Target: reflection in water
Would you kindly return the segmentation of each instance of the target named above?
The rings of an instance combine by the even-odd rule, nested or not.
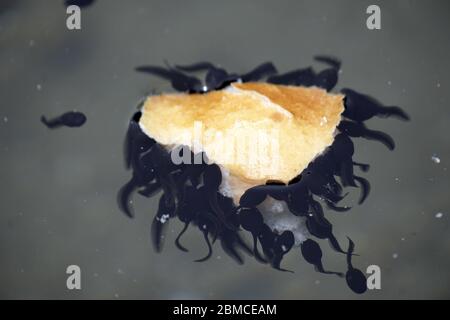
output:
[[[243,263],[242,252],[246,253],[262,263],[269,263],[275,270],[288,271],[281,267],[282,257],[292,249],[296,250],[294,235],[291,231],[275,232],[264,221],[263,216],[257,207],[268,197],[284,202],[292,215],[306,219],[306,225],[310,237],[300,244],[300,250],[304,260],[313,265],[318,272],[345,277],[348,285],[355,293],[366,292],[366,279],[364,274],[353,266],[351,260],[355,245],[350,237],[347,251],[343,249],[334,235],[332,224],[326,219],[323,209],[324,204],[330,211],[339,212],[349,211],[349,207],[338,205],[345,196],[344,187],[357,187],[361,189],[360,204],[366,199],[371,186],[365,178],[354,173],[355,167],[365,173],[370,165],[353,162],[354,146],[352,138],[363,138],[380,142],[391,150],[395,147],[393,139],[384,132],[368,129],[363,122],[375,116],[386,117],[392,116],[407,121],[408,117],[399,107],[386,107],[374,99],[350,89],[342,89],[342,93],[346,96],[343,118],[337,129],[338,132],[332,145],[312,162],[303,172],[287,184],[269,183],[248,189],[240,199],[239,206],[235,206],[231,198],[226,197],[218,191],[222,180],[220,168],[215,164],[183,164],[175,165],[171,160],[169,152],[161,145],[143,133],[139,126],[140,112],[136,113],[130,121],[125,143],[125,166],[132,171],[132,178],[121,189],[118,196],[119,207],[129,216],[134,216],[130,203],[133,193],[137,192],[145,197],[153,197],[159,190],[163,191],[151,229],[152,240],[156,250],[161,251],[165,232],[170,219],[177,218],[185,225],[174,242],[180,250],[187,251],[180,241],[189,226],[194,226],[203,234],[207,247],[207,254],[196,261],[204,261],[212,256],[212,243],[219,241],[225,252],[239,263]],[[264,63],[248,73],[241,75],[230,73],[210,63],[203,62],[188,66],[167,67],[147,66],[137,67],[137,71],[149,73],[167,79],[177,91],[202,93],[223,88],[235,81],[259,81],[266,79],[268,83],[302,86],[316,86],[331,91],[337,83],[340,62],[334,58],[319,56],[315,58],[329,67],[317,73],[311,68],[300,69],[279,75],[273,63]],[[315,239],[326,239],[334,250],[347,256],[347,273],[327,270],[322,264],[322,251]],[[207,72],[204,82],[190,73],[199,71]],[[247,232],[253,240],[252,246],[246,243],[242,235]]]

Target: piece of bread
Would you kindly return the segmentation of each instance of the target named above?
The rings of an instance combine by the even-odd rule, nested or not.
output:
[[[319,88],[278,85],[252,82],[248,83],[234,83],[225,89],[201,94],[166,94],[148,97],[143,107],[140,125],[143,131],[158,142],[168,147],[187,145],[196,152],[205,151],[210,161],[221,166],[223,174],[221,190],[224,194],[233,198],[236,204],[245,190],[253,186],[264,184],[270,179],[286,183],[303,171],[314,158],[323,152],[333,141],[336,128],[340,121],[343,110],[343,95],[330,94]]]

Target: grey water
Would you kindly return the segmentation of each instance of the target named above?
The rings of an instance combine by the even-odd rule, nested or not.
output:
[[[450,110],[450,44],[447,37],[450,26],[450,3],[446,1],[377,1],[381,9],[381,30],[368,30],[366,9],[372,1],[187,1],[183,2],[98,0],[81,11],[81,30],[67,30],[64,1],[1,0],[0,5],[0,299],[310,299],[377,299],[450,298],[450,202],[449,197],[450,175]],[[193,261],[205,255],[207,249],[199,232],[187,232],[184,239],[188,254],[175,249],[173,241],[183,225],[171,221],[163,253],[155,253],[150,242],[150,226],[159,199],[135,198],[136,217],[130,220],[118,210],[116,193],[131,174],[124,169],[122,146],[128,122],[142,98],[151,93],[172,90],[166,81],[134,72],[138,65],[188,64],[205,60],[219,64],[228,70],[243,73],[266,61],[272,61],[281,72],[310,66],[321,67],[313,58],[317,54],[336,56],[343,61],[337,89],[347,87],[372,95],[387,105],[399,105],[412,117],[410,122],[376,118],[367,123],[369,127],[389,133],[397,143],[394,152],[373,141],[358,140],[354,160],[372,164],[366,176],[373,188],[366,202],[346,213],[328,213],[337,238],[344,243],[349,235],[355,243],[358,256],[352,260],[362,271],[371,264],[381,267],[381,288],[359,296],[349,290],[342,279],[317,273],[294,249],[283,261],[283,266],[296,273],[279,272],[248,257],[244,265],[238,265],[216,245],[213,257],[202,264]],[[53,117],[71,110],[82,111],[88,118],[82,127],[50,130],[39,121],[42,115]],[[75,264],[81,267],[81,290],[68,290],[66,268]],[[323,263],[330,269],[344,269],[346,257],[326,248]],[[349,190],[355,199],[359,192]]]

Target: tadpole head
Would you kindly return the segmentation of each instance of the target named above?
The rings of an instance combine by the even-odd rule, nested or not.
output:
[[[320,263],[322,256],[322,251],[318,243],[311,239],[308,239],[301,243],[301,252],[303,257],[308,263],[312,264],[316,264]]]
[[[363,272],[358,269],[354,268],[350,268],[347,272],[345,276],[347,284],[352,291],[358,294],[360,294],[364,293],[367,289],[367,281],[365,276]]]
[[[261,229],[263,224],[264,224],[262,215],[261,214],[258,209],[254,208],[241,208],[240,210],[239,208],[239,213],[240,223],[243,229],[248,231],[251,232],[257,232]]]
[[[62,115],[62,120],[63,124],[69,127],[79,127],[83,125],[87,120],[87,118],[83,113],[76,111],[72,111],[74,112],[69,112]]]

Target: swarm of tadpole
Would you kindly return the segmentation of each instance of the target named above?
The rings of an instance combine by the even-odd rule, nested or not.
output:
[[[169,151],[142,132],[139,126],[140,111],[136,113],[130,121],[125,143],[126,167],[132,171],[132,178],[121,189],[118,196],[119,206],[128,216],[132,217],[131,196],[136,192],[145,197],[152,197],[162,190],[158,209],[151,227],[152,241],[158,253],[162,248],[165,232],[170,220],[177,217],[184,225],[174,243],[180,250],[188,251],[181,243],[181,237],[190,226],[198,228],[203,235],[208,249],[207,255],[195,261],[205,261],[212,256],[212,244],[218,240],[226,253],[239,263],[243,263],[243,252],[263,263],[269,263],[275,270],[288,271],[281,267],[282,257],[294,248],[294,236],[291,231],[275,232],[265,223],[262,214],[257,208],[268,196],[280,201],[284,201],[292,214],[306,218],[306,225],[311,237],[301,243],[299,250],[306,261],[314,266],[318,272],[345,276],[348,286],[356,293],[366,292],[366,279],[363,273],[351,265],[354,244],[350,237],[347,251],[343,249],[334,235],[332,224],[326,219],[322,204],[332,211],[343,212],[351,208],[338,205],[345,196],[344,187],[356,187],[361,189],[360,204],[364,201],[369,193],[370,185],[366,179],[354,172],[355,167],[364,172],[369,170],[369,165],[353,162],[354,146],[351,138],[363,138],[380,142],[392,150],[395,146],[392,138],[385,133],[369,129],[363,123],[373,117],[396,117],[407,121],[408,117],[400,108],[384,106],[374,99],[350,89],[342,89],[345,99],[345,110],[332,146],[319,156],[299,175],[287,184],[269,183],[249,189],[241,196],[239,206],[234,205],[232,199],[222,195],[219,190],[222,178],[220,168],[215,164],[175,164],[171,161]],[[331,91],[337,83],[340,62],[333,58],[320,56],[315,58],[329,67],[317,73],[311,68],[300,69],[279,75],[273,63],[265,63],[242,75],[230,73],[210,63],[203,62],[188,66],[161,67],[153,66],[137,67],[137,71],[152,74],[169,80],[176,91],[202,93],[223,88],[235,81],[266,81],[270,83],[301,86],[316,86]],[[347,255],[347,273],[326,270],[321,262],[322,252],[317,240],[326,239],[334,250]],[[207,73],[204,82],[191,74],[202,71]],[[246,232],[252,236],[253,244],[249,246],[242,235]]]

